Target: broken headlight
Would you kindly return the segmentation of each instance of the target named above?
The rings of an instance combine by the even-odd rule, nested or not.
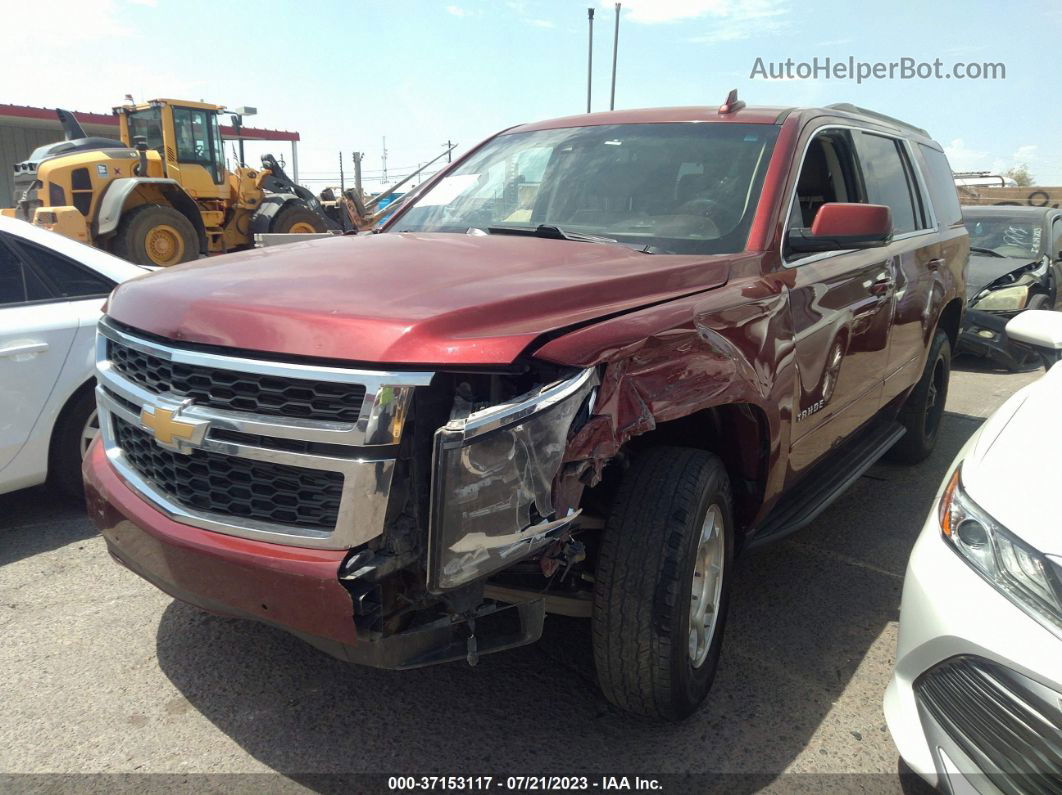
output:
[[[1015,311],[1023,309],[1028,301],[1029,285],[1017,285],[986,291],[974,304],[972,308],[983,311]]]
[[[594,370],[588,369],[499,405],[477,411],[464,418],[452,420],[435,433],[429,543],[428,588],[435,592],[451,589],[506,567],[547,543],[556,531],[566,526],[573,517],[555,517],[552,502],[552,482],[560,469],[572,423],[598,383]]]

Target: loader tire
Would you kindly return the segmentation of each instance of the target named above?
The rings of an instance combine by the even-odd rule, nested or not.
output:
[[[163,205],[152,204],[138,207],[125,214],[121,220],[111,248],[115,255],[137,264],[152,266],[170,266],[197,259],[199,254],[198,236],[192,223],[176,209]]]
[[[306,207],[295,204],[283,208],[277,215],[271,227],[271,233],[321,233],[327,231],[327,227],[323,220],[314,212]]]
[[[593,652],[599,685],[607,699],[624,711],[655,720],[678,721],[694,712],[708,693],[718,664],[729,595],[734,544],[731,490],[727,470],[720,458],[706,451],[677,447],[660,447],[643,452],[626,474],[617,493],[601,539],[596,570],[592,620]]]

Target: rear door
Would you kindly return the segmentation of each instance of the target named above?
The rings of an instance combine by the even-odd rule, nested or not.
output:
[[[58,379],[78,330],[79,322],[77,314],[65,300],[58,300],[32,267],[26,265],[5,235],[0,235],[0,472],[8,467],[29,437]]]
[[[798,380],[790,459],[791,473],[799,475],[873,416],[880,405],[895,298],[894,266],[885,248],[798,255],[783,251],[791,282],[789,295],[798,373]],[[861,173],[856,158],[854,136],[859,131],[838,127],[824,127],[815,132],[807,143],[789,213],[789,228],[810,227],[819,208],[827,202],[865,202]]]
[[[919,378],[926,349],[930,324],[935,316],[930,310],[932,302],[932,271],[939,269],[943,263],[939,234],[908,145],[904,139],[881,132],[865,130],[856,134],[855,141],[868,203],[890,206],[894,229],[893,241],[883,251],[891,275],[894,304],[888,356],[885,366],[882,402],[887,402],[901,394]]]

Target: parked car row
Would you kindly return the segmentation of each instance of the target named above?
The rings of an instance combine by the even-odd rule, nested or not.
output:
[[[615,705],[635,715],[668,720],[685,718],[712,687],[737,555],[800,530],[882,457],[917,464],[934,450],[945,407],[953,350],[965,348],[1025,367],[1038,349],[1062,347],[1061,315],[1022,310],[1054,306],[1062,237],[1057,213],[968,209],[965,218],[941,147],[923,129],[849,104],[823,108],[748,108],[733,94],[719,108],[674,108],[584,115],[509,128],[445,168],[372,235],[297,243],[173,267],[136,280],[138,269],[66,241],[52,258],[75,258],[82,291],[61,293],[63,302],[84,304],[52,387],[25,384],[4,394],[24,408],[31,387],[49,398],[28,427],[37,450],[16,486],[41,481],[49,452],[61,480],[92,434],[88,340],[104,295],[112,291],[95,345],[99,435],[83,460],[87,508],[117,562],[179,599],[210,611],[280,626],[339,659],[397,670],[482,656],[537,640],[547,611],[589,617],[594,661],[602,691]],[[1048,782],[1061,770],[1058,522],[994,493],[1053,395],[1055,371],[1002,409],[961,452],[910,562],[896,675],[887,697],[888,724],[910,766],[935,784],[954,772]],[[9,297],[34,308],[38,277],[60,301],[39,229],[11,243]],[[17,356],[59,352],[49,340],[19,332],[0,339]],[[992,633],[991,621],[1008,621],[1007,633]]]

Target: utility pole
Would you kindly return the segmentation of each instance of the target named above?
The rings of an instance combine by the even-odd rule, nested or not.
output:
[[[448,139],[445,144],[447,151],[447,164],[452,163],[452,150],[453,146],[452,141]]]
[[[387,163],[387,159],[388,151],[386,145],[386,136],[383,137],[382,154],[382,180],[384,183],[388,182]]]
[[[341,194],[345,188],[344,172],[343,155],[342,151],[339,151],[339,170],[340,182]]]
[[[365,153],[359,152],[353,152],[352,154],[354,166],[354,177],[356,190],[359,196],[363,196],[362,185],[362,175],[361,171],[362,159]]]
[[[615,2],[615,21],[612,68],[611,87],[610,102],[609,109],[614,111],[618,47],[618,39],[620,20],[621,2]]]
[[[588,64],[587,87],[587,105],[586,112],[590,114],[591,108],[592,65],[593,37],[593,32],[594,8],[591,7],[587,9],[588,13]]]

